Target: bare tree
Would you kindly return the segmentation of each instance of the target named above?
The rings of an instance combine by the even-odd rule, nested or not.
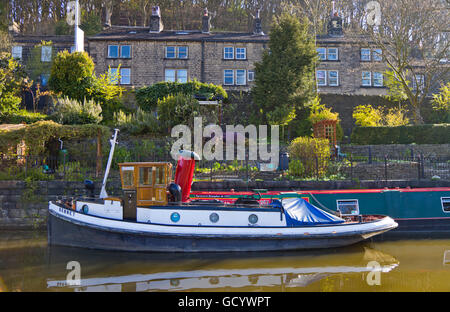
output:
[[[374,7],[368,10],[365,21],[366,32],[376,46],[382,49],[383,59],[398,80],[399,85],[406,95],[411,106],[415,124],[424,123],[420,110],[427,97],[444,82],[449,79],[449,68],[448,57],[449,49],[448,30],[449,10],[446,4],[441,0],[418,1],[414,0],[378,0],[380,7],[381,18],[379,23],[373,23],[378,19],[372,18],[374,14],[379,14]]]

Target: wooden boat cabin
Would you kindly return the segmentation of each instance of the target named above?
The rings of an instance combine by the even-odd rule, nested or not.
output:
[[[167,205],[168,201],[167,186],[172,180],[172,164],[164,162],[139,162],[134,163],[119,163],[121,182],[124,195],[123,201],[124,209],[124,218],[136,219],[136,206],[143,207],[155,205]]]

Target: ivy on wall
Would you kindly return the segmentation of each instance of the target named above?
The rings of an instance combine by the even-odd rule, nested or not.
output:
[[[111,134],[110,128],[96,124],[76,125],[63,125],[50,121],[40,121],[18,129],[6,130],[0,130],[0,153],[8,154],[15,150],[15,147],[23,141],[26,146],[26,154],[31,155],[43,155],[46,151],[46,144],[50,141],[59,139],[64,140],[83,138],[97,138],[100,130],[100,133],[103,147]]]

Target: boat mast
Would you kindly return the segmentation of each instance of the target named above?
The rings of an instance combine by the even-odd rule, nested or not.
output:
[[[100,194],[100,198],[105,198],[108,196],[106,190],[106,183],[109,173],[111,165],[114,152],[115,146],[117,143],[117,135],[119,131],[119,129],[114,129],[115,133],[114,134],[113,139],[110,139],[111,148],[110,151],[107,166],[106,168],[104,177]]]

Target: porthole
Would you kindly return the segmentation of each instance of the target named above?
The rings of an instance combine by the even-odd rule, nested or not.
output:
[[[218,222],[219,218],[219,215],[217,213],[213,213],[211,214],[210,214],[209,218],[212,223],[214,223]]]
[[[170,218],[172,222],[178,222],[180,219],[180,214],[176,212],[175,212],[171,214]]]
[[[257,215],[253,214],[251,214],[248,219],[248,221],[252,224],[254,224],[258,222],[258,218]]]
[[[86,214],[88,214],[89,210],[88,204],[87,206],[86,204],[82,206],[82,212]]]

